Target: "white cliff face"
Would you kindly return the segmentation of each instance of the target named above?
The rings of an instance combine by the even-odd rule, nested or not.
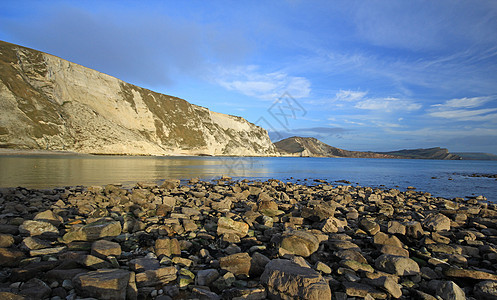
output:
[[[257,156],[276,155],[276,151],[265,130],[239,117],[212,112],[205,108],[193,105],[182,99],[158,93],[129,84],[110,76],[44,53],[0,41],[0,147],[6,148],[66,150],[84,153],[110,154],[157,155],[236,155]]]

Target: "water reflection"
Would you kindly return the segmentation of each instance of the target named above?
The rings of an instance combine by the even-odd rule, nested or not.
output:
[[[0,156],[0,187],[21,186],[35,188],[41,188],[80,185],[129,184],[139,182],[157,182],[163,179],[172,178],[186,179],[195,177],[207,180],[224,175],[239,177],[263,177],[271,172],[264,164],[254,158],[222,157],[131,157],[114,156],[28,155],[10,156]]]

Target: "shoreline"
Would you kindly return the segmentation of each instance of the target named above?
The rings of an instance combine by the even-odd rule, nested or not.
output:
[[[0,189],[0,296],[5,297],[72,298],[80,297],[136,299],[235,298],[265,299],[269,297],[288,297],[287,290],[278,289],[283,286],[304,298],[335,299],[371,296],[376,299],[451,296],[479,298],[496,296],[497,266],[497,204],[487,203],[485,197],[445,199],[412,189],[402,192],[394,189],[333,185],[317,180],[313,186],[275,180],[257,181],[233,181],[227,176],[213,182],[193,180],[181,186],[179,180],[166,180],[161,185],[140,183],[127,189],[114,185],[41,190],[20,188]]]

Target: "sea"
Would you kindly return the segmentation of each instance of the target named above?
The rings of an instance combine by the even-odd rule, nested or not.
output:
[[[386,189],[395,188],[403,191],[412,186],[418,191],[428,192],[434,196],[447,198],[484,196],[491,202],[497,202],[497,179],[484,177],[472,177],[473,174],[497,174],[497,161],[475,161],[465,160],[453,161],[431,160],[392,159],[334,158],[266,157],[175,157],[64,155],[41,154],[37,155],[0,155],[0,187],[20,187],[42,189],[78,186],[101,186],[109,184],[119,184],[129,188],[139,182],[148,183],[159,183],[165,179],[180,179],[186,182],[193,177],[208,182],[227,175],[235,180],[247,179],[254,180],[278,179],[283,181],[310,185],[319,184],[316,180],[323,180],[333,185],[367,186]]]

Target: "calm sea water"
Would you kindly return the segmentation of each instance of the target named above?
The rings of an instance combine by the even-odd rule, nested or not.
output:
[[[0,155],[0,187],[9,187],[48,188],[81,185],[97,185],[116,184],[131,185],[137,182],[158,182],[166,178],[182,179],[199,178],[205,180],[215,179],[222,175],[227,175],[234,178],[265,179],[273,178],[285,181],[303,181],[308,178],[307,183],[312,184],[312,179],[322,179],[333,183],[338,180],[348,180],[353,185],[394,188],[404,190],[409,186],[415,187],[419,190],[432,193],[433,195],[448,198],[481,195],[486,196],[490,201],[497,202],[497,180],[488,178],[473,178],[464,175],[475,173],[484,173],[497,174],[497,161],[458,161],[365,159],[341,158],[243,158],[209,157],[141,157],[58,155]]]

